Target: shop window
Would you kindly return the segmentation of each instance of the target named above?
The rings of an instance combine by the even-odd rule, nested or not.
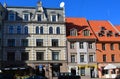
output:
[[[24,61],[29,60],[29,56],[28,52],[22,52],[21,55],[21,60]]]
[[[53,77],[57,77],[59,75],[60,71],[60,66],[55,65],[55,67],[53,64],[52,69],[52,75]]]
[[[81,76],[85,76],[85,67],[83,67],[79,70],[81,70]]]
[[[7,55],[7,61],[15,61],[15,52],[8,52]]]
[[[108,74],[108,70],[104,70],[104,67],[100,67],[102,68],[102,73],[101,71],[102,75]]]

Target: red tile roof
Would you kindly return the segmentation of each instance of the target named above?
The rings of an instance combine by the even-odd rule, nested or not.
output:
[[[66,24],[67,38],[70,39],[96,39],[96,38],[93,33],[86,19],[84,18],[66,18]],[[70,36],[70,29],[74,29],[73,28],[77,29],[78,35],[76,36]],[[87,29],[90,31],[90,36],[84,36],[82,33],[83,29],[84,30]]]
[[[90,20],[89,23],[92,29],[97,37],[97,38],[99,41],[103,41],[104,43],[104,41],[113,42],[120,41],[120,36],[116,37],[115,36],[116,33],[118,33],[117,28],[114,27],[116,26],[114,26],[108,21],[96,21]],[[101,37],[97,34],[100,33],[101,29],[101,27],[104,27],[105,28],[104,32],[105,32],[104,36]],[[107,34],[109,31],[112,31],[112,36],[108,37]]]

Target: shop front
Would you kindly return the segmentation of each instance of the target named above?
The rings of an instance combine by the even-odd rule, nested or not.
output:
[[[95,64],[96,65],[91,65],[87,64],[89,65],[78,65],[78,69],[80,77],[81,76],[87,76],[91,78],[96,78],[97,76],[97,65]]]

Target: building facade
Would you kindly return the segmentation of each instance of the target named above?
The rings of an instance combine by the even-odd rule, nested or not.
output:
[[[96,47],[96,58],[98,66],[98,74],[99,78],[114,78],[116,74],[119,74],[120,70],[119,68],[120,64],[119,66],[120,62],[120,39],[119,41],[120,37],[119,32],[120,30],[118,28],[120,27],[116,27],[112,25],[109,21],[89,21],[89,23],[97,38]],[[111,67],[115,66],[115,68],[111,68],[110,70],[106,67],[111,66]]]
[[[3,27],[3,21],[5,17],[4,13],[5,15],[5,9],[0,2],[0,69],[2,65],[2,53],[3,55],[2,50],[2,45],[3,33],[2,35],[3,31],[3,29],[2,31]]]
[[[96,38],[89,25],[86,19],[84,18],[66,18],[66,22],[67,34],[67,42],[68,58],[68,62],[69,72],[79,75],[83,76],[96,77],[97,77],[97,70],[96,66],[97,68],[96,57]]]
[[[33,69],[37,71],[41,70],[41,72],[44,71],[45,75],[50,78],[55,77],[56,77],[59,72],[64,72],[68,69],[66,69],[67,64],[66,59],[66,29],[65,24],[64,9],[62,8],[45,8],[42,6],[42,2],[38,2],[36,7],[27,7],[21,6],[23,7],[17,6],[7,6],[6,9],[7,9],[6,18],[4,22],[4,30],[3,35],[4,33],[3,42],[3,58],[4,64],[3,62],[4,67],[6,66],[10,67],[11,66],[29,66],[33,68]]]

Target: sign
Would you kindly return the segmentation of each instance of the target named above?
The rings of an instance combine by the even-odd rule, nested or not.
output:
[[[38,68],[39,66],[39,71],[42,71],[43,67],[43,65],[39,65]]]

